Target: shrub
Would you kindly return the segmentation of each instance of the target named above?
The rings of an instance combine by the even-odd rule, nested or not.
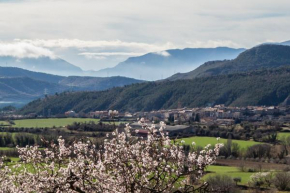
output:
[[[250,176],[250,181],[248,182],[250,186],[251,186],[255,188],[262,188],[260,187],[265,186],[269,187],[270,186],[272,182],[273,174],[272,172],[260,172],[256,173]]]
[[[211,177],[207,178],[207,182],[209,186],[208,185],[208,190],[211,192],[217,192],[215,193],[223,192],[227,192],[229,193],[234,192],[232,193],[236,192],[236,186],[234,181],[230,176],[226,175],[215,175],[213,176],[209,176]]]
[[[288,166],[284,168],[283,171],[286,172],[290,172],[290,166]]]
[[[254,169],[250,168],[248,168],[248,172],[255,172]]]
[[[263,158],[261,157],[269,158],[270,156],[271,149],[271,145],[267,144],[256,144],[258,145],[254,145],[248,148],[246,153],[246,157],[249,158]]]
[[[280,172],[276,174],[274,180],[274,184],[278,190],[283,191],[285,191],[290,190],[290,172]]]
[[[241,177],[237,177],[233,178],[233,179],[237,186],[238,182],[241,182]]]
[[[241,161],[239,166],[239,170],[242,172],[246,172],[246,168],[245,163],[244,161]]]

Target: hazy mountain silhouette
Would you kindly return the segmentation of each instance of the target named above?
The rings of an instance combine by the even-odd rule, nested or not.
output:
[[[0,57],[0,66],[5,67],[16,67],[29,70],[31,71],[48,73],[51,74],[66,76],[71,75],[80,75],[83,73],[82,69],[72,64],[71,64],[64,60],[59,58],[55,59],[52,59],[48,57],[30,58],[18,58],[7,56],[4,56]]]
[[[178,49],[168,50],[156,53],[149,53],[142,56],[128,58],[126,61],[120,63],[116,66],[112,68],[107,68],[93,73],[92,75],[101,77],[112,76],[122,76],[146,80],[154,80],[163,79],[168,77],[178,72],[187,72],[196,68],[203,63],[208,61],[215,60],[232,59],[238,56],[244,49],[236,49],[224,47],[219,47],[217,48],[194,48]]]

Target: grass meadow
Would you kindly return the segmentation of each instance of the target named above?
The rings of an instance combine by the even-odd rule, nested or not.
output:
[[[290,136],[290,132],[279,132],[278,135],[278,139],[281,139],[283,137],[289,137]]]
[[[197,147],[198,146],[204,147],[209,144],[213,145],[219,142],[220,143],[226,143],[228,139],[222,139],[222,138],[218,141],[217,142],[217,138],[213,137],[207,137],[195,136],[193,137],[179,139],[179,141],[184,140],[186,145],[191,145],[193,141],[194,142],[195,142]],[[234,140],[233,138],[232,142],[237,143],[240,145],[240,148],[244,149],[251,146],[258,144],[260,144],[260,142],[240,140]]]
[[[225,174],[231,176],[232,178],[239,177],[241,178],[241,182],[238,184],[246,185],[250,179],[250,176],[255,173],[251,172],[241,172],[237,167],[223,166],[218,166],[210,165],[212,166],[208,166],[206,170],[207,172],[211,172],[203,176],[202,180],[206,180],[208,177],[213,176],[218,174],[222,175]]]
[[[49,127],[47,128],[57,127],[61,127],[69,125],[75,123],[73,122],[77,122],[81,123],[93,121],[93,122],[98,123],[99,121],[99,119],[87,118],[51,118],[47,119],[28,119],[18,120],[14,120],[15,125],[12,126],[15,127],[34,128],[42,128]],[[5,123],[3,120],[2,122]],[[1,125],[1,121],[0,124]],[[7,125],[7,122],[6,123]]]

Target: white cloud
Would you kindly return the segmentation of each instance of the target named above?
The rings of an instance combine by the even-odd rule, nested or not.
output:
[[[154,52],[154,54],[159,55],[166,57],[169,57],[170,55],[171,54],[166,51],[161,51],[159,52]]]
[[[47,39],[49,40],[41,39],[33,39],[35,40],[27,39],[15,39],[16,42],[23,42],[31,44],[37,46],[51,48],[76,48],[80,49],[87,48],[100,48],[104,49],[109,48],[125,48],[133,50],[144,50],[146,54],[146,52],[151,52],[164,50],[172,48],[174,48],[173,44],[169,42],[162,44],[152,44],[140,42],[128,42],[119,40],[107,41],[89,41],[77,39]]]
[[[107,57],[124,56],[129,56],[127,57],[134,56],[139,56],[144,54],[146,53],[142,53],[126,52],[101,52],[97,53],[87,52],[82,52],[84,53],[80,53],[77,55],[84,56],[89,59],[106,59]]]
[[[56,58],[56,57],[53,52],[45,48],[40,47],[27,43],[23,42],[13,43],[6,43],[0,42],[0,56],[9,56],[19,58],[34,58],[45,57]]]
[[[104,60],[108,58],[104,56],[90,55],[83,55],[85,58],[90,59]]]
[[[164,50],[177,48],[218,47],[223,46],[239,48],[240,47],[249,48],[269,40],[276,42],[289,40],[290,27],[289,23],[290,17],[289,9],[290,5],[290,0],[238,0],[234,1],[224,0],[185,0],[181,1],[167,0],[105,0],[6,0],[0,7],[0,36],[2,41],[13,43],[26,43],[49,50],[68,61],[85,69],[96,69],[113,66],[127,59],[131,55],[79,55],[79,53],[97,53],[110,52],[137,53],[160,52]],[[20,39],[16,41],[12,41],[16,38]]]
[[[83,52],[85,53],[80,53],[77,55],[90,56],[139,56],[143,54],[145,53],[136,53],[128,52],[130,53],[122,52],[103,52],[97,53]]]
[[[185,1],[161,0],[157,1],[151,0],[144,1],[140,0],[81,0],[11,0],[17,3],[9,3],[1,4],[0,11],[0,30],[0,36],[2,40],[11,40],[15,38],[32,39],[32,38],[49,39],[60,39],[65,38],[69,39],[103,40],[119,39],[125,42],[147,42],[151,45],[152,42],[157,42],[161,45],[169,41],[177,45],[185,46],[185,42],[190,41],[200,41],[204,42],[210,39],[215,40],[219,39],[224,40],[229,40],[237,42],[240,47],[251,47],[270,38],[276,41],[288,40],[290,31],[289,22],[290,16],[289,12],[290,0],[278,0],[274,1],[268,0],[238,0],[234,1],[222,0],[217,1],[211,0],[206,1],[202,0],[183,0]],[[73,43],[69,40],[69,43],[60,42],[64,46],[69,46]],[[73,46],[83,44],[79,41],[72,44]],[[59,42],[45,42],[45,44],[58,44]],[[165,49],[159,49],[154,51],[167,50]],[[102,40],[97,42],[102,45]],[[5,0],[6,3],[11,1]]]

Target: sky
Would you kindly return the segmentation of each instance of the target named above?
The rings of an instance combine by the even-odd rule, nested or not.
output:
[[[250,48],[263,42],[280,42],[290,40],[290,0],[160,0],[0,0],[0,56],[11,56],[20,58],[29,57],[35,58],[45,56],[53,58],[62,58],[84,70],[97,70],[114,66],[132,56],[138,56],[150,52],[158,52],[168,49],[175,49],[224,46],[236,48]]]

